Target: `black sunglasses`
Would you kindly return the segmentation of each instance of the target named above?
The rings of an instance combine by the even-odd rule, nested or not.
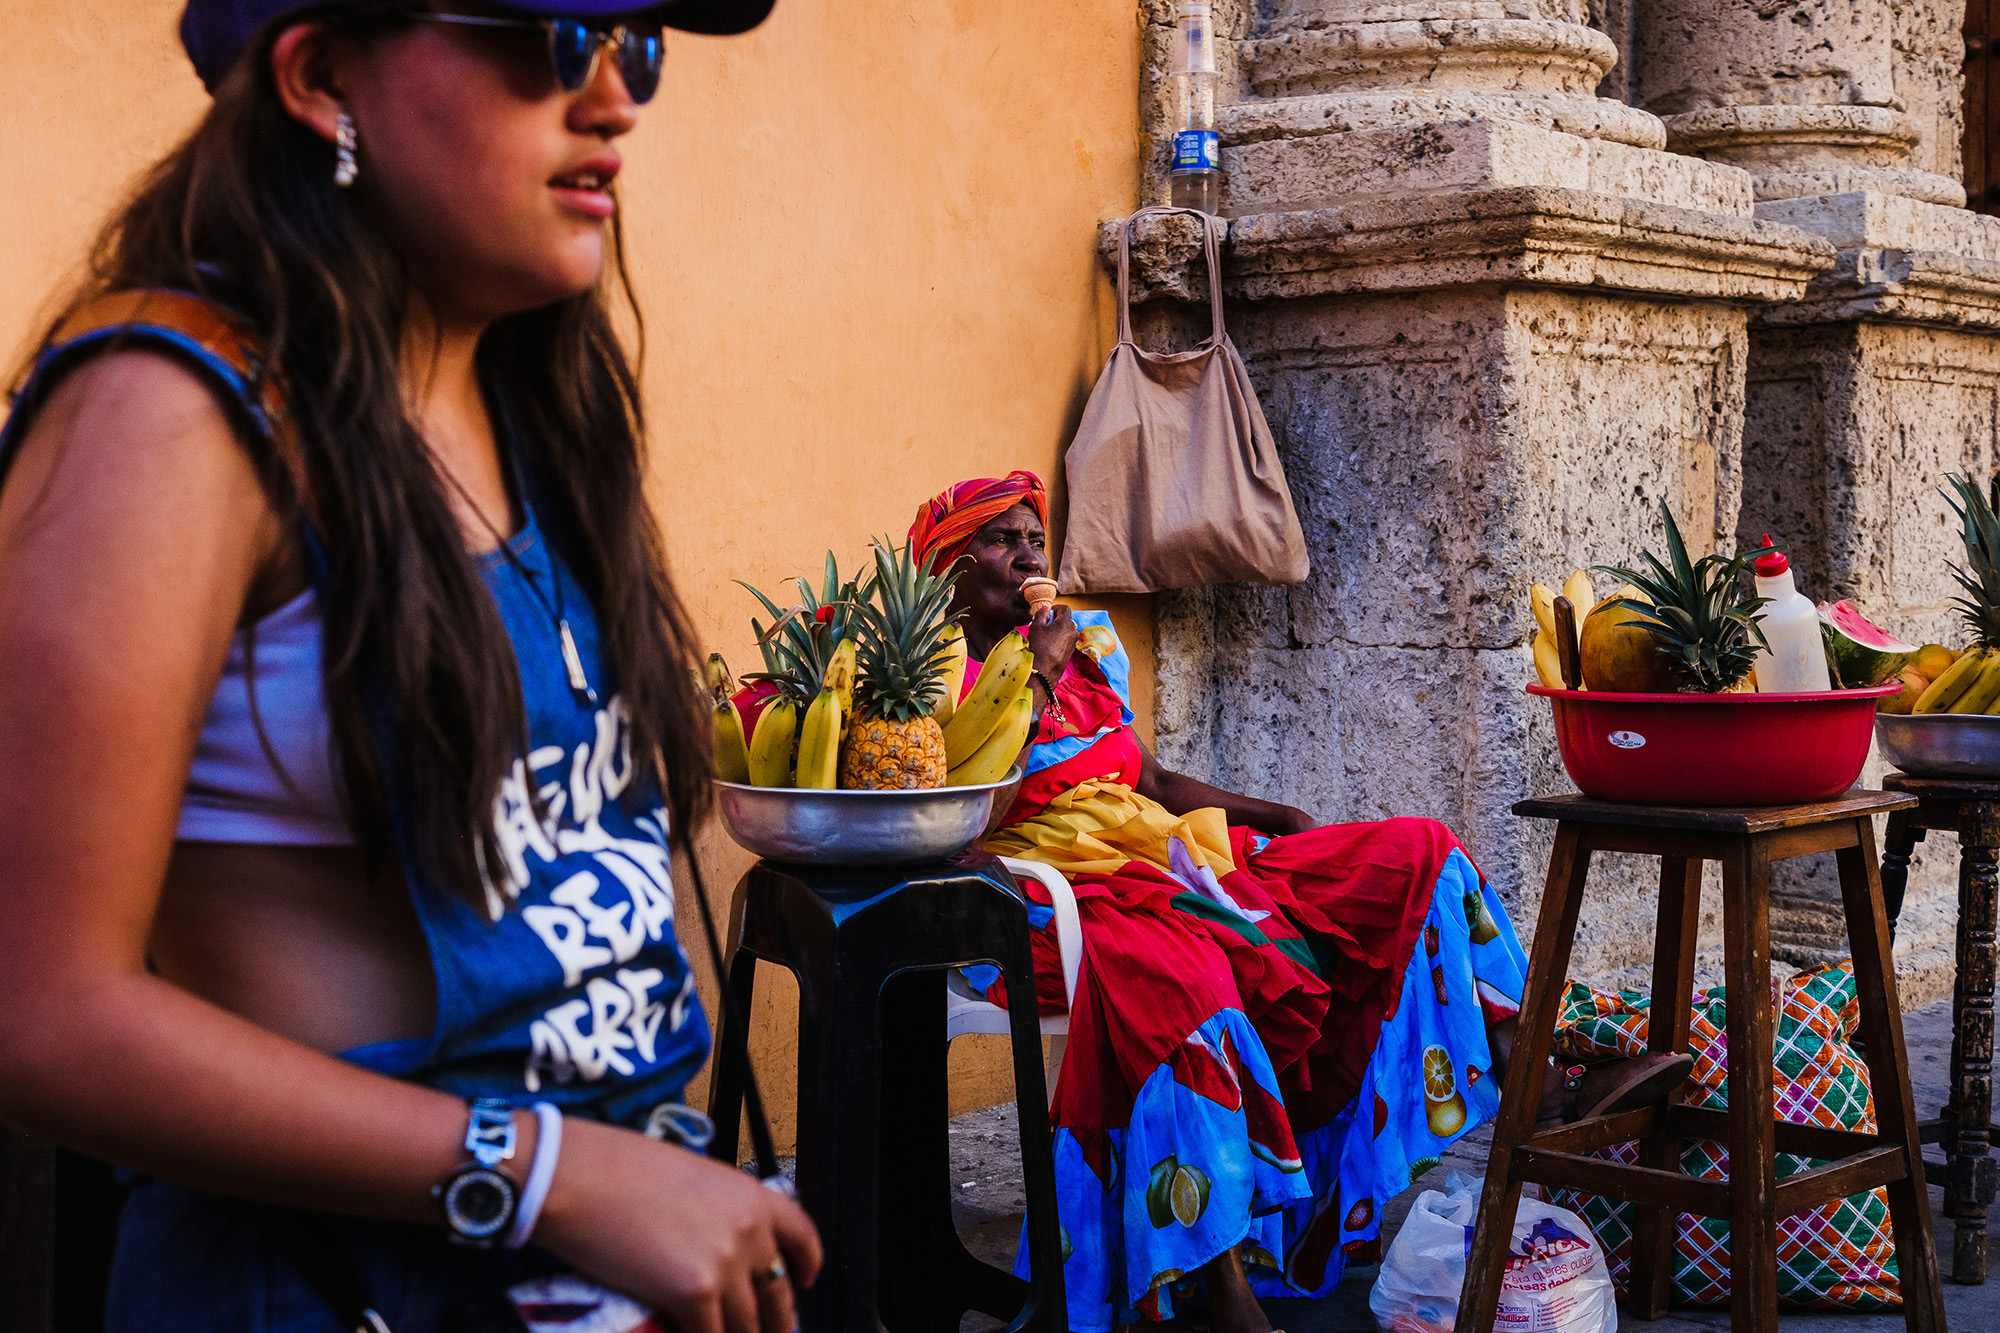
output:
[[[576,18],[508,18],[414,10],[402,16],[410,20],[473,27],[544,31],[548,52],[558,83],[566,93],[577,93],[590,84],[596,73],[601,49],[607,44],[616,47],[619,73],[632,100],[640,105],[649,102],[658,91],[665,55],[663,25],[656,20],[629,21],[605,28]]]

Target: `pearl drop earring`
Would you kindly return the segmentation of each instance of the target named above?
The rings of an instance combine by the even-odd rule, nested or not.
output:
[[[355,152],[358,140],[355,122],[349,114],[344,111],[339,114],[336,126],[336,165],[333,178],[336,186],[344,189],[352,186],[358,176],[358,163]]]

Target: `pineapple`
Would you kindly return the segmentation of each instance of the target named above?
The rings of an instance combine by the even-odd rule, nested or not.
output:
[[[1650,552],[1641,552],[1647,571],[1601,566],[1595,568],[1637,587],[1652,604],[1627,597],[1616,598],[1614,604],[1635,613],[1638,623],[1655,638],[1655,650],[1668,658],[1679,677],[1679,693],[1724,693],[1746,680],[1758,652],[1768,646],[1756,616],[1769,599],[1746,594],[1739,577],[1754,561],[1758,552],[1741,553],[1734,557],[1711,554],[1691,563],[1672,513],[1663,499],[1660,506],[1671,564],[1664,564]]]
[[[874,583],[840,582],[835,555],[827,552],[821,586],[817,592],[804,577],[793,580],[803,599],[799,605],[781,611],[774,601],[752,585],[738,581],[759,600],[774,619],[768,631],[755,618],[750,622],[764,656],[766,671],[745,675],[744,680],[771,681],[803,714],[823,687],[839,644],[856,633],[858,608],[869,599]]]
[[[855,712],[848,725],[838,776],[840,787],[872,790],[936,788],[946,784],[947,760],[941,726],[931,714],[945,665],[945,613],[951,598],[956,575],[933,575],[928,559],[916,563],[907,544],[893,549],[879,540],[874,545],[874,599],[859,606],[858,678],[855,688]]]
[[[1975,648],[2000,648],[2000,523],[1986,494],[1966,477],[1954,474],[1946,476],[1958,498],[1946,497],[1961,521],[1961,537],[1970,569],[1953,568],[1952,574],[1966,595],[1953,600]]]

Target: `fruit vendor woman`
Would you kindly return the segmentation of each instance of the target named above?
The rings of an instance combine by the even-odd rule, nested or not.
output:
[[[1383,1206],[1494,1112],[1525,975],[1525,958],[1503,907],[1448,828],[1424,818],[1325,826],[1304,810],[1218,789],[1162,767],[1132,729],[1128,661],[1107,615],[1049,604],[1030,613],[1022,582],[1047,576],[1045,490],[1037,476],[1019,473],[953,485],[923,506],[910,533],[916,551],[960,571],[955,598],[974,665],[1010,631],[1022,628],[1034,653],[1034,723],[1021,793],[986,850],[1053,864],[1075,885],[1084,950],[1053,1110],[1070,1329],[1081,1331],[1172,1316],[1178,1301],[1206,1299],[1215,1330],[1269,1330],[1257,1297],[1329,1294],[1348,1259],[1377,1257]],[[1659,1056],[1577,1071],[1549,1070],[1542,1110],[1548,1120],[1637,1103],[1681,1082],[1688,1058]],[[1061,1007],[1063,973],[1043,890],[1029,882],[1038,986],[1045,1005]],[[993,969],[968,969],[994,1001],[1009,1001]]]

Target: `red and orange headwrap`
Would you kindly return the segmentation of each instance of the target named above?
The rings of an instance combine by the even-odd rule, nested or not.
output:
[[[981,528],[1015,506],[1026,503],[1043,524],[1047,525],[1047,496],[1043,481],[1032,472],[1017,469],[1003,478],[968,479],[946,488],[921,507],[908,533],[916,559],[935,554],[932,569],[942,573],[965,552]]]

